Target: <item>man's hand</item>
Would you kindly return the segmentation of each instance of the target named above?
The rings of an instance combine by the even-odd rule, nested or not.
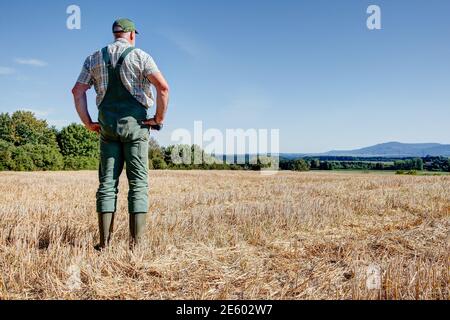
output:
[[[152,119],[144,120],[142,123],[146,126],[150,127],[153,130],[160,131],[162,129],[163,125],[162,123],[157,123],[155,119],[156,118],[150,118]]]
[[[144,125],[149,126],[155,126],[159,124],[154,120],[156,119],[152,118],[150,119],[144,120],[143,123]]]
[[[92,122],[84,126],[88,129],[88,130],[94,132],[99,133],[101,129],[100,124],[97,122]]]

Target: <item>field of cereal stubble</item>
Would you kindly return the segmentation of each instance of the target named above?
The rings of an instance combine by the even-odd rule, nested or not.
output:
[[[148,217],[146,244],[132,252],[128,251],[127,194],[126,176],[122,176],[115,229],[111,248],[101,253],[94,250],[98,235],[95,208],[96,172],[70,172],[0,173],[0,299],[305,299],[449,299],[449,284],[450,176],[437,177],[322,173],[283,173],[265,177],[255,172],[213,171],[155,171],[150,173],[150,213]],[[370,264],[380,268],[381,284],[379,289],[369,290],[366,283]]]

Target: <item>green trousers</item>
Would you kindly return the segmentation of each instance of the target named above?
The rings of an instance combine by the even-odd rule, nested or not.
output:
[[[111,213],[116,212],[119,178],[125,166],[129,186],[128,199],[128,210],[130,214],[143,213],[147,213],[148,209],[148,136],[146,135],[140,139],[128,142],[123,142],[119,140],[109,140],[102,136],[100,139],[100,155],[99,178],[100,183],[97,193],[97,212],[102,213]]]
[[[129,119],[130,123],[121,120],[122,123],[127,123],[125,130],[116,130],[124,135],[114,137],[108,136],[108,129],[105,128],[100,135],[100,146],[99,187],[97,193],[97,207],[100,236],[100,241],[99,248],[104,248],[108,243],[113,232],[114,216],[117,209],[117,198],[119,190],[119,179],[125,165],[129,187],[128,198],[128,204],[130,236],[130,244],[134,245],[140,242],[144,233],[146,214],[148,210],[148,129],[140,127],[134,119]],[[133,136],[141,137],[134,140],[122,139],[124,136],[128,137]]]

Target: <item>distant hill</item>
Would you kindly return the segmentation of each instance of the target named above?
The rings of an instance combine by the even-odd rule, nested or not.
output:
[[[411,143],[390,142],[353,150],[334,150],[319,154],[280,154],[281,158],[292,159],[307,156],[339,156],[362,157],[382,157],[391,158],[414,157],[439,156],[450,157],[450,144],[428,143]]]
[[[354,150],[335,150],[324,153],[325,155],[334,156],[345,156],[374,157],[378,156],[387,157],[424,157],[428,155],[431,156],[450,156],[450,145],[446,145],[435,143],[411,143],[389,142]]]

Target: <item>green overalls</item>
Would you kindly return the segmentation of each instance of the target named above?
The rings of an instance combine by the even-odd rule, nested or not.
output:
[[[126,57],[134,48],[130,47],[123,52],[115,67],[112,66],[107,48],[102,49],[103,57],[108,73],[108,84],[105,96],[99,107],[99,114],[98,119],[101,127],[100,136],[100,144],[99,187],[97,193],[97,211],[99,215],[100,247],[104,247],[109,240],[113,225],[114,215],[116,209],[119,179],[125,163],[129,186],[128,201],[128,206],[130,217],[130,234],[133,242],[137,242],[144,231],[145,219],[148,208],[148,150],[149,128],[141,123],[147,118],[147,108],[136,100],[123,84],[120,75],[120,69]]]

